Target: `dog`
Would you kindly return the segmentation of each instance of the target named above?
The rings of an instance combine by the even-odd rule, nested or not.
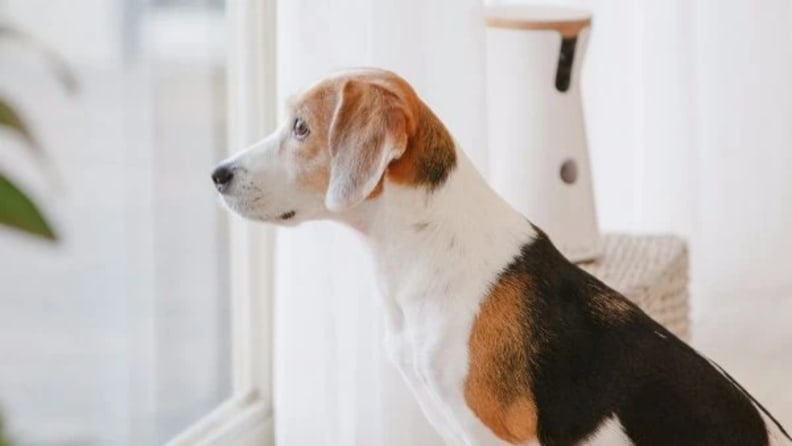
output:
[[[542,231],[509,205],[490,188],[438,118],[403,78],[385,70],[363,68],[338,72],[307,89],[289,103],[286,121],[269,137],[221,163],[211,175],[228,208],[251,220],[287,225],[318,219],[339,221],[360,232],[373,250],[387,323],[386,347],[428,420],[448,445],[530,444],[548,446],[598,445],[609,446],[761,446],[792,443],[792,439],[778,422],[728,374],[668,331],[627,299],[565,259]]]

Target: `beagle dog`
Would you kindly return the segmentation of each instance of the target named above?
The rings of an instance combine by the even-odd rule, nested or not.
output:
[[[617,292],[566,260],[543,232],[505,202],[487,184],[435,114],[422,102],[406,81],[392,73],[374,68],[339,72],[319,82],[290,101],[286,121],[268,138],[219,164],[211,177],[228,207],[248,219],[285,225],[318,219],[336,220],[359,231],[374,252],[387,322],[387,349],[428,419],[448,445],[491,445],[524,444],[550,446],[594,445],[681,446],[761,446],[792,443],[782,426],[726,372],[691,348]]]

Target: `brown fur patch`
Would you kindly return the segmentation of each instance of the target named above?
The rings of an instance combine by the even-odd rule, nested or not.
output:
[[[603,290],[598,293],[593,295],[589,303],[589,307],[591,314],[601,322],[610,325],[619,325],[629,320],[635,316],[635,310],[634,306],[624,299],[607,290]]]
[[[405,152],[399,159],[393,161],[388,168],[386,177],[395,183],[429,187],[433,189],[442,184],[456,165],[456,153],[454,141],[446,128],[427,105],[423,103],[409,84],[403,79],[392,73],[380,70],[363,70],[352,78],[372,83],[393,94],[399,101],[401,110],[405,115],[408,140]]]
[[[531,319],[525,314],[528,310],[524,301],[525,289],[530,285],[524,276],[506,275],[501,278],[483,301],[478,315],[473,325],[469,340],[469,371],[465,384],[465,398],[468,405],[484,424],[488,426],[499,438],[514,444],[526,443],[536,438],[538,417],[531,386],[531,356],[530,329],[525,322]]]
[[[329,154],[327,150],[328,130],[328,117],[332,115],[336,103],[337,87],[331,84],[321,84],[307,91],[298,98],[293,98],[289,106],[289,123],[298,117],[304,120],[310,129],[311,133],[304,141],[297,141],[288,134],[281,143],[280,150],[285,157],[289,158],[289,165],[294,167],[297,184],[308,190],[323,193],[327,188],[330,176],[329,163]]]
[[[396,183],[422,185],[434,189],[443,183],[456,164],[456,154],[453,140],[443,124],[426,105],[418,101],[419,113],[416,133],[410,136],[405,154],[389,166],[388,173],[388,178]]]
[[[386,168],[384,163],[401,156],[406,149],[408,138],[408,115],[397,95],[374,83],[356,80],[347,80],[341,89],[340,96],[330,127],[329,148],[331,159],[331,175],[329,196],[346,206],[356,204],[370,195],[380,182]]]

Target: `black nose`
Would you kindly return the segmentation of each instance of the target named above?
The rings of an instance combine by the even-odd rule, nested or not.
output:
[[[225,165],[221,165],[214,170],[211,176],[214,183],[217,189],[222,192],[226,188],[228,187],[233,179],[234,174],[232,168]]]

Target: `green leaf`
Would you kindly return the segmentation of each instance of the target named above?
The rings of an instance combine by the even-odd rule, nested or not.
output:
[[[0,39],[11,39],[22,45],[26,46],[32,50],[38,52],[45,60],[50,65],[51,69],[66,91],[70,93],[76,92],[79,86],[76,78],[66,62],[60,55],[31,35],[24,32],[6,23],[0,23]]]
[[[0,97],[0,129],[6,128],[20,136],[28,145],[32,150],[42,168],[51,180],[56,184],[58,180],[58,175],[51,165],[44,151],[27,125],[24,118],[17,112],[13,106]]]
[[[50,240],[56,240],[56,235],[49,224],[33,202],[18,188],[4,176],[0,173],[0,223],[44,238]]]
[[[0,446],[10,446],[13,444],[7,438],[5,433],[4,424],[1,414],[0,415]]]
[[[4,99],[0,98],[0,127],[4,127],[16,133],[21,137],[35,150],[40,151],[40,147],[28,127],[24,120],[16,110],[7,102]]]

